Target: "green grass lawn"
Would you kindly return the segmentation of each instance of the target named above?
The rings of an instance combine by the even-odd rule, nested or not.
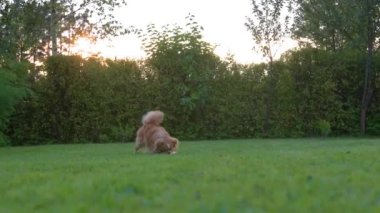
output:
[[[380,212],[380,139],[256,139],[251,140],[200,141],[196,142],[182,142],[178,154],[171,155],[133,154],[133,144],[90,144],[0,148],[0,212],[108,212],[250,212]]]

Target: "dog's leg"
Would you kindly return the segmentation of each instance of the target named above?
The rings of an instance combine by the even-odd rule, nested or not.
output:
[[[142,139],[138,137],[136,138],[135,147],[135,153],[137,153],[143,146],[144,148],[144,145],[141,140]]]
[[[135,153],[137,153],[144,145],[140,143],[141,144],[137,144],[135,147]]]

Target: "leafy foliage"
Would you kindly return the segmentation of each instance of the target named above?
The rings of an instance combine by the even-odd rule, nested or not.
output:
[[[26,79],[27,63],[20,63],[8,61],[0,66],[0,126],[0,146],[7,143],[6,138],[3,132],[7,126],[9,118],[14,111],[14,106],[25,96],[27,92],[26,85]]]
[[[210,95],[210,89],[209,82],[219,60],[213,52],[211,45],[203,41],[201,35],[202,27],[194,20],[194,16],[188,14],[187,19],[186,29],[176,26],[173,27],[165,26],[162,31],[158,31],[154,25],[148,26],[148,34],[144,36],[146,41],[145,48],[148,54],[147,64],[152,70],[159,86],[158,97],[158,105],[154,107],[171,112],[168,118],[169,122],[172,116],[174,118],[181,117],[181,119],[175,119],[172,126],[174,133],[190,135],[197,135],[201,128],[198,124],[201,122],[201,119],[204,115],[204,107],[208,103]]]
[[[67,46],[73,43],[79,37],[85,36],[94,39],[103,38],[128,33],[115,18],[113,13],[116,8],[126,4],[126,0],[108,0],[76,1],[54,0],[40,0],[49,8],[47,16],[49,20],[49,38],[51,42],[51,46],[52,56],[67,50]],[[60,46],[59,44],[65,44]]]
[[[331,127],[329,122],[325,120],[320,120],[316,123],[316,127],[320,135],[324,137],[328,136],[331,132]]]
[[[327,13],[344,8],[334,7],[324,10],[328,6],[327,1],[313,7],[309,3],[315,1],[303,1],[299,5],[294,35],[311,40],[309,44],[283,54],[279,60],[270,59],[269,63],[243,65],[235,62],[233,56],[222,59],[215,55],[213,45],[203,40],[201,27],[192,15],[186,16],[187,26],[169,25],[159,28],[151,24],[145,33],[141,34],[148,57],[145,61],[115,60],[96,58],[84,59],[78,56],[55,56],[46,58],[42,67],[31,66],[25,63],[9,62],[8,57],[18,62],[25,58],[23,54],[37,54],[34,38],[50,32],[45,31],[39,36],[32,30],[27,30],[24,20],[46,5],[38,1],[16,1],[24,7],[16,7],[8,1],[0,3],[1,12],[0,23],[5,30],[0,33],[2,42],[0,76],[0,127],[2,138],[9,137],[12,145],[51,143],[124,142],[133,140],[142,115],[149,110],[160,109],[166,113],[164,127],[179,140],[266,137],[303,137],[321,135],[356,135],[360,133],[359,118],[365,109],[368,134],[379,135],[380,95],[378,36],[376,32],[372,52],[364,51],[368,49],[358,37],[358,29],[344,28],[327,22],[324,17],[313,17],[318,11]],[[258,19],[260,23],[268,26],[263,28],[257,27],[255,20],[249,25],[260,37],[258,45],[269,45],[280,40],[287,31],[275,21],[282,17],[281,12],[290,1],[267,1],[273,5],[267,9],[256,5],[255,14],[265,13],[267,18]],[[363,106],[362,91],[366,81],[369,86],[368,106]],[[56,1],[63,11],[72,10],[60,1]],[[15,21],[10,18],[17,10],[21,10]],[[101,1],[85,1],[86,5],[103,3]],[[321,35],[312,34],[321,27]],[[356,38],[360,48],[353,48]],[[318,19],[319,26],[305,25],[314,23]],[[26,86],[33,92],[27,95]],[[332,44],[331,35],[337,39]],[[40,26],[37,18],[34,26]],[[70,29],[63,27],[61,33]],[[44,44],[52,42],[49,37]],[[24,32],[25,37],[16,37]],[[352,39],[344,33],[345,29]],[[332,28],[333,34],[328,34]]]
[[[142,90],[146,84],[143,80],[138,64],[130,61],[103,61],[92,58],[85,60],[77,56],[57,56],[49,58],[46,64],[47,74],[45,78],[41,79],[33,85],[35,96],[29,98],[24,104],[19,106],[19,114],[13,116],[9,132],[15,144],[57,142],[62,143],[75,142],[79,143],[90,141],[94,142],[121,141],[131,140],[134,136],[134,132],[143,112],[145,102],[137,100],[150,90]],[[24,122],[19,123],[20,119]]]
[[[358,39],[364,39],[359,34],[361,31],[361,23],[360,1],[349,0],[341,1],[331,0],[317,1],[313,0],[307,1],[300,1],[296,0],[298,7],[296,11],[296,16],[292,31],[295,38],[300,39],[307,42],[308,41],[321,48],[332,51],[337,51],[349,46],[353,47],[357,47],[358,43]]]
[[[46,17],[47,9],[46,5],[43,5],[35,0],[30,1],[1,1],[0,6],[0,29],[1,27],[0,36],[0,60],[4,58],[21,60],[27,59],[31,61],[39,60],[44,54],[48,41],[46,40],[48,24]]]
[[[247,28],[251,33],[254,40],[256,44],[256,48],[258,48],[265,58],[266,57],[271,62],[273,61],[279,47],[281,45],[284,38],[289,32],[289,24],[290,16],[286,14],[286,8],[288,11],[292,10],[291,1],[285,0],[262,0],[258,2],[254,0],[252,0],[252,8],[253,18],[247,17],[247,21],[245,24]]]
[[[15,1],[5,0],[0,2],[0,25],[1,29],[0,36],[0,57],[7,57],[13,59],[27,59],[33,61],[40,61],[50,55],[56,55],[59,53],[69,53],[71,45],[80,37],[87,37],[94,40],[127,33],[128,31],[125,27],[121,26],[120,22],[115,19],[113,11],[118,7],[126,4],[125,0],[94,0],[90,1],[86,0],[82,1],[64,0],[30,0],[32,1],[19,0]]]
[[[359,1],[348,0],[344,1],[329,0],[319,1],[312,0],[308,1],[296,1],[298,5],[293,32],[294,38],[303,38],[313,45],[331,51],[340,51],[348,49],[352,49],[361,51],[363,55],[366,54],[363,73],[362,92],[360,112],[360,125],[361,133],[365,135],[368,110],[371,106],[374,92],[375,76],[376,76],[373,63],[374,55],[378,50],[379,45],[380,27],[379,19],[380,15],[380,2],[375,0]]]

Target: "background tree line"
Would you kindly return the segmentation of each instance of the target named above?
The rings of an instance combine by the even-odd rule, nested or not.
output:
[[[247,19],[247,28],[252,34],[264,56],[269,58],[268,63],[244,65],[234,61],[233,56],[223,59],[215,55],[213,46],[203,40],[201,26],[189,14],[186,27],[174,26],[157,27],[151,24],[141,36],[145,39],[144,48],[148,55],[144,61],[102,59],[95,57],[84,59],[78,56],[69,56],[67,50],[74,38],[86,32],[105,36],[120,33],[122,29],[112,17],[103,18],[108,24],[100,26],[91,25],[90,18],[95,11],[106,13],[100,7],[107,2],[110,8],[125,1],[84,1],[80,4],[69,1],[1,1],[0,6],[0,46],[0,139],[0,143],[16,145],[50,143],[116,142],[133,140],[142,115],[151,109],[160,109],[166,113],[165,127],[174,135],[182,139],[274,137],[303,137],[329,134],[330,130],[332,135],[380,135],[379,55],[379,2],[374,0],[356,2],[335,0],[313,1],[262,1],[259,5],[253,5],[253,17]],[[291,35],[301,42],[299,48],[287,52],[275,61],[273,57],[274,43],[279,42],[284,35]],[[282,29],[281,16],[287,25],[289,18],[280,15],[286,8],[293,14],[294,24]],[[101,6],[86,10],[90,3],[96,3]],[[41,13],[38,20],[31,18]],[[96,28],[103,32],[88,31]],[[270,18],[262,18],[264,14]]]

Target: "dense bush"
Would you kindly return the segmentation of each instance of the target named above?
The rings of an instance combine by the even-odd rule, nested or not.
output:
[[[37,81],[32,87],[34,95],[27,98],[22,104],[18,105],[18,113],[13,115],[8,130],[14,144],[58,143],[67,143],[123,141],[132,140],[135,129],[139,122],[141,115],[152,106],[141,98],[146,96],[150,91],[147,87],[146,79],[137,62],[129,61],[104,61],[92,58],[85,60],[77,56],[57,56],[48,58],[45,65],[47,71],[46,75]]]
[[[83,59],[77,56],[63,56],[49,57],[44,66],[45,73],[30,85],[33,93],[16,106],[16,112],[12,114],[6,133],[11,139],[13,145],[49,143],[119,142],[132,141],[142,115],[149,110],[158,109],[163,110],[166,114],[164,125],[171,133],[182,140],[190,139],[272,137],[294,137],[338,135],[356,135],[359,131],[360,84],[364,58],[354,51],[340,52],[333,53],[311,48],[306,48],[286,53],[280,60],[274,61],[269,70],[268,64],[240,65],[231,58],[222,60],[214,54],[211,46],[202,41],[198,30],[194,25],[189,32],[179,28],[172,29],[162,34],[155,34],[156,38],[151,40],[148,59],[142,62],[123,60],[104,60],[96,58]],[[377,78],[374,100],[369,111],[368,134],[380,135],[380,116],[378,91],[380,82]]]
[[[10,143],[9,142],[3,132],[7,127],[10,115],[15,111],[15,106],[27,93],[26,79],[28,67],[28,63],[22,62],[7,61],[3,61],[0,65],[0,146]],[[17,122],[22,122],[21,120]]]

